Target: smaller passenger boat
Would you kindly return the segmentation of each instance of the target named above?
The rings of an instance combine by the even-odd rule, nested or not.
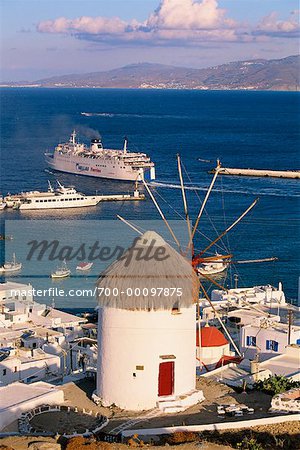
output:
[[[55,271],[51,273],[51,278],[55,279],[64,278],[65,278],[71,275],[71,271],[67,266],[65,261],[64,261],[62,266],[61,267],[56,269]]]
[[[224,271],[228,268],[229,264],[227,260],[227,262],[223,260],[221,255],[217,254],[216,253],[216,257],[213,257],[211,261],[203,262],[202,263],[197,269],[197,273],[201,276],[218,274]],[[215,259],[220,255],[220,259]]]
[[[86,271],[90,270],[93,265],[93,263],[91,262],[82,262],[77,265],[76,270],[81,271]]]

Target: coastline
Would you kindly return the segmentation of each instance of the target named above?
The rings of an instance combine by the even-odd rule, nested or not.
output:
[[[300,86],[296,88],[291,88],[287,89],[281,88],[271,89],[262,89],[250,87],[226,88],[198,88],[184,87],[180,88],[176,87],[136,87],[114,86],[54,86],[32,85],[16,85],[0,84],[0,89],[39,89],[85,89],[110,90],[124,90],[149,91],[153,90],[164,91],[205,91],[209,92],[216,91],[222,92],[226,91],[231,92],[240,92],[238,91],[255,92],[300,92]]]

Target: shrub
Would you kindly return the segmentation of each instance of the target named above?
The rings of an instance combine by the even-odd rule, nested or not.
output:
[[[259,391],[272,395],[276,395],[286,391],[293,388],[300,388],[300,382],[291,380],[283,376],[276,375],[274,376],[270,376],[264,380],[260,380],[254,384],[254,388]]]
[[[264,447],[254,438],[250,438],[249,440],[246,436],[246,438],[244,438],[242,442],[237,444],[237,448],[239,449],[248,450],[264,450]]]
[[[200,439],[198,434],[194,432],[184,431],[179,431],[167,436],[166,441],[169,445],[176,444],[180,444],[190,442],[194,442]]]

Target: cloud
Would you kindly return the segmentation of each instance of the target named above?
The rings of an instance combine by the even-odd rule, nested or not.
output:
[[[298,15],[299,11],[295,10],[290,13],[290,18],[287,20],[281,20],[278,18],[278,14],[274,11],[268,15],[263,18],[259,23],[257,27],[255,32],[258,34],[277,37],[297,37],[300,33],[300,29]]]
[[[285,21],[279,20],[275,12],[262,19],[256,27],[252,28],[248,25],[239,23],[227,16],[227,11],[219,7],[218,0],[161,0],[160,5],[143,23],[134,19],[127,22],[118,17],[107,18],[103,17],[91,17],[85,16],[74,19],[69,19],[62,17],[52,20],[40,22],[37,27],[38,32],[72,35],[79,39],[112,44],[116,43],[154,45],[198,45],[202,42],[248,42],[267,39],[267,36],[293,36],[297,27],[295,11],[290,20]]]
[[[234,25],[235,24],[233,20],[225,18],[226,13],[225,9],[219,9],[217,0],[204,0],[200,3],[190,0],[163,0],[157,10],[147,19],[147,26],[151,29],[168,29],[195,30],[216,29]]]
[[[114,34],[121,33],[125,32],[126,26],[125,22],[118,18],[90,17],[84,16],[79,18],[73,19],[69,19],[61,17],[53,21],[52,20],[40,22],[37,27],[38,31],[47,33],[78,34],[82,33],[91,34]]]
[[[143,22],[133,20],[126,22],[118,17],[109,18],[101,17],[89,17],[85,16],[74,19],[69,19],[62,17],[52,20],[40,22],[37,27],[38,31],[44,33],[70,34],[80,39],[108,41],[141,42],[161,43],[171,41],[179,42],[188,40],[192,43],[196,41],[227,40],[231,41],[237,39],[235,30],[236,22],[226,16],[226,10],[219,8],[217,0],[168,0],[161,0],[159,7]]]

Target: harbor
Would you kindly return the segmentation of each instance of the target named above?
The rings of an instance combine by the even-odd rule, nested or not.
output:
[[[19,393],[20,406],[17,412],[9,401],[0,415],[0,423],[3,431],[16,431],[22,436],[29,432],[44,435],[53,433],[54,429],[67,438],[99,436],[108,441],[125,441],[137,435],[147,439],[167,433],[199,431],[203,429],[243,428],[245,422],[267,424],[288,414],[291,421],[296,418],[300,375],[298,362],[300,357],[300,309],[287,303],[282,283],[275,287],[269,284],[238,288],[238,275],[233,289],[226,288],[220,274],[226,273],[234,259],[233,253],[209,252],[248,217],[257,206],[257,199],[248,204],[217,236],[200,249],[195,250],[195,236],[211,199],[212,192],[219,175],[218,169],[213,176],[198,209],[195,222],[191,223],[182,158],[177,154],[177,166],[181,189],[181,197],[188,240],[184,245],[166,215],[156,192],[143,179],[143,185],[161,220],[169,239],[151,230],[141,231],[139,224],[118,214],[119,227],[131,233],[131,242],[121,255],[98,273],[94,295],[98,310],[96,322],[88,322],[88,315],[76,316],[56,309],[54,298],[52,304],[36,302],[34,286],[9,281],[1,284],[2,314],[0,322],[0,371],[4,390],[16,389]],[[90,410],[82,409],[74,397],[71,404],[66,404],[66,392],[77,390],[69,381],[76,381],[77,387],[87,382],[94,386],[89,398]],[[284,397],[295,391],[287,402],[274,394],[259,393],[259,386],[280,376],[292,390],[279,391]],[[49,275],[64,284],[73,275],[65,260]],[[60,182],[55,192],[49,182],[48,196],[70,196],[73,202],[78,194],[74,188],[65,188]],[[19,388],[20,380],[32,390],[43,388],[42,400],[32,403],[26,390]],[[243,264],[274,263],[276,256],[236,261]],[[98,269],[91,260],[76,265],[76,271]],[[208,405],[211,409],[212,385],[217,402],[210,414],[204,413]],[[14,270],[17,263],[14,254],[14,263],[3,264],[3,271]],[[63,421],[67,410],[74,434],[69,435],[69,426]],[[57,425],[50,426],[50,418],[57,415]],[[122,352],[116,351],[120,344],[120,329],[122,337]],[[51,288],[48,293],[56,296],[59,290]],[[43,198],[44,194],[33,193],[33,198]],[[215,288],[208,292],[207,282]],[[18,235],[8,244],[18,241]],[[25,204],[30,196],[24,194]]]
[[[300,303],[299,242],[300,220],[299,163],[300,85],[299,22],[293,2],[266,2],[215,0],[87,1],[13,0],[2,2],[0,81],[0,425],[0,450],[300,450]]]
[[[67,187],[64,186],[57,180],[58,187],[54,189],[48,180],[49,190],[45,192],[36,191],[22,192],[19,194],[9,194],[5,196],[2,203],[3,206],[2,211],[5,207],[20,211],[37,210],[61,209],[72,208],[78,208],[96,206],[98,203],[106,201],[134,201],[145,200],[145,195],[139,192],[137,182],[133,194],[115,194],[87,196],[77,191],[73,186]]]
[[[27,175],[16,182],[9,171],[4,183],[4,190],[19,193],[3,197],[1,243],[5,256],[1,266],[0,374],[2,397],[0,416],[2,434],[17,434],[3,439],[4,444],[44,439],[54,449],[64,439],[70,445],[80,438],[86,447],[93,443],[112,442],[125,447],[129,441],[164,445],[181,436],[191,439],[195,432],[196,441],[183,444],[199,446],[198,438],[203,432],[208,440],[217,432],[230,434],[237,444],[241,434],[259,433],[259,426],[278,436],[285,430],[294,446],[298,401],[300,330],[297,266],[293,258],[295,231],[298,223],[295,214],[297,180],[264,178],[222,179],[220,172],[210,175],[200,169],[195,153],[196,143],[186,123],[186,146],[176,158],[173,139],[160,133],[150,161],[155,161],[156,182],[142,177],[133,189],[121,180],[101,179],[56,171],[44,171],[44,161],[35,165],[36,179]],[[284,385],[280,394],[265,391],[268,383]],[[147,154],[155,135],[149,131],[151,139],[142,141],[141,151]],[[114,117],[95,116],[104,123]],[[81,121],[93,120],[93,116],[82,116]],[[40,143],[40,158],[46,145]],[[38,190],[48,182],[48,190]]]

